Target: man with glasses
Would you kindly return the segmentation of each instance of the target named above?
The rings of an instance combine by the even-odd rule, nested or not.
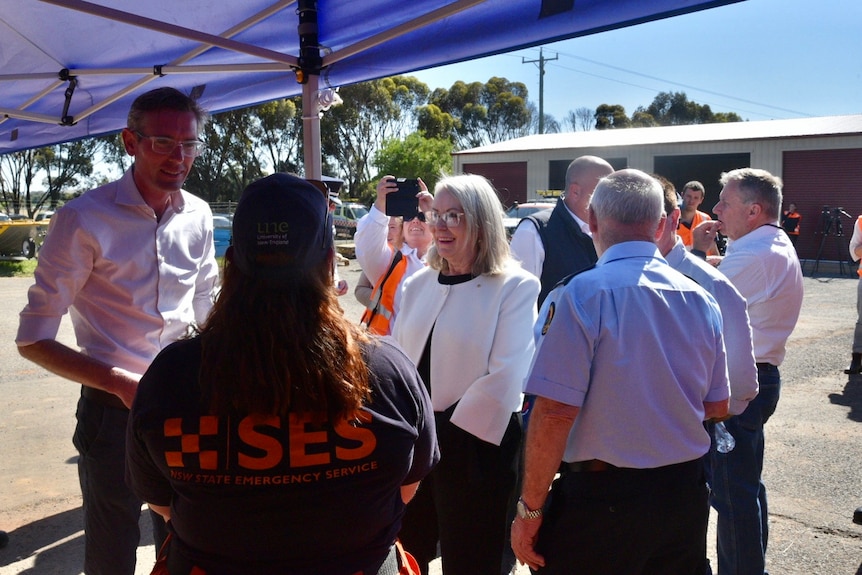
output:
[[[126,151],[135,161],[121,179],[90,191],[68,203],[52,217],[19,326],[16,342],[21,355],[50,371],[82,385],[73,442],[79,451],[78,471],[82,491],[85,535],[85,572],[89,575],[133,575],[140,535],[138,525],[142,503],[125,485],[125,427],[140,377],[160,350],[185,335],[190,325],[203,322],[209,312],[219,273],[214,254],[212,214],[207,203],[181,189],[203,144],[199,139],[208,116],[195,101],[172,88],[161,88],[143,94],[134,101],[121,136]],[[62,317],[69,310],[80,351],[55,341]],[[157,550],[166,533],[152,513]]]
[[[717,534],[718,570],[723,575],[764,575],[768,533],[768,513],[766,491],[761,479],[764,453],[764,425],[776,409],[780,394],[781,380],[778,367],[784,359],[787,340],[794,328],[802,306],[803,290],[801,268],[793,244],[778,223],[782,201],[782,181],[765,170],[742,168],[723,174],[720,180],[723,187],[714,210],[717,220],[702,223],[693,230],[693,253],[704,254],[713,243],[717,232],[721,230],[730,240],[725,257],[721,259],[718,268],[734,285],[746,301],[750,320],[759,387],[759,392],[742,413],[730,417],[724,424],[735,440],[734,450],[713,458],[711,503],[718,513]]]

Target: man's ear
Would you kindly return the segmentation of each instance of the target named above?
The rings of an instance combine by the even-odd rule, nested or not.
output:
[[[665,230],[666,225],[668,225],[668,220],[667,215],[663,214],[660,219],[654,237],[654,241],[658,242],[661,238]]]
[[[134,157],[136,154],[136,150],[139,143],[136,134],[128,128],[124,128],[121,133],[121,136],[125,150],[127,154]]]
[[[594,234],[597,232],[598,228],[597,218],[591,206],[588,209],[589,220],[588,224],[589,224],[590,233]]]
[[[762,205],[758,203],[751,203],[749,207],[749,217],[752,217],[756,218],[762,213],[763,209]]]

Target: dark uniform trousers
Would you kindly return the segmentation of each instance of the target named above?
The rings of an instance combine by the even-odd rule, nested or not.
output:
[[[535,572],[542,575],[691,575],[703,572],[709,511],[707,501],[708,494],[702,460],[698,460],[652,469],[613,468],[603,471],[563,472],[553,485],[540,530],[536,549],[546,559],[546,567]]]

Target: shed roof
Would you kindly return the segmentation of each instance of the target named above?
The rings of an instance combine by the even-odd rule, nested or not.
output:
[[[851,135],[862,134],[862,114],[852,115],[819,117],[798,119],[757,121],[641,128],[613,129],[533,135],[457,152],[456,155],[534,151],[554,149],[568,149],[601,147],[747,140],[756,140],[781,138],[816,137],[831,135]]]

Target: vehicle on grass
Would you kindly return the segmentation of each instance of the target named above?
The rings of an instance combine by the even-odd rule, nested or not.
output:
[[[38,247],[36,242],[37,234],[37,225],[35,221],[26,217],[22,218],[14,218],[0,212],[0,257],[9,258],[23,258],[30,259],[36,256]]]

